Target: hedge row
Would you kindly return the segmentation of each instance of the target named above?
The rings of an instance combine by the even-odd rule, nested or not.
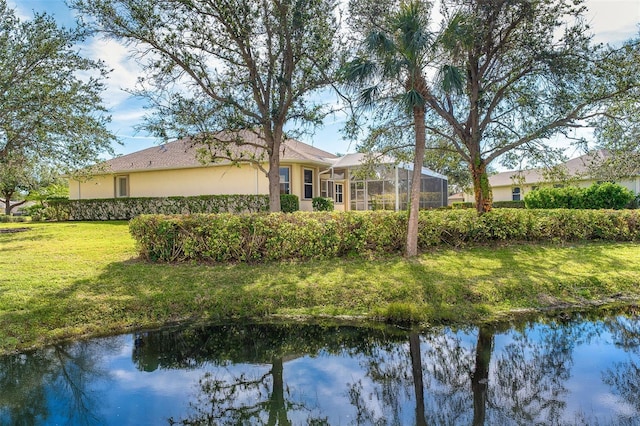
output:
[[[621,185],[608,182],[594,184],[586,188],[570,186],[557,188],[548,187],[542,188],[529,192],[524,199],[527,208],[538,209],[555,209],[560,208],[583,209],[622,209],[629,206],[634,198],[634,193]]]
[[[495,201],[491,204],[493,208],[525,208],[525,203],[523,199],[519,201]],[[470,209],[475,208],[475,202],[454,202],[451,206],[452,209]]]
[[[402,253],[405,245],[407,217],[406,212],[373,211],[369,212],[299,212],[291,214],[227,214],[172,216],[146,215],[137,217],[130,222],[130,231],[137,242],[141,257],[154,261],[211,261],[215,262],[329,258],[351,255]],[[589,240],[640,241],[640,212],[633,210],[618,211],[498,209],[479,216],[472,210],[424,211],[420,212],[419,245],[421,249],[441,245],[460,246],[471,243],[488,243],[498,241],[568,241]]]
[[[162,214],[167,215],[205,213],[247,213],[269,211],[269,201],[267,195],[202,195],[204,196],[181,197],[151,197],[77,200],[52,200],[48,201],[49,208],[56,212],[55,216],[48,219],[57,220],[99,221],[110,220],[128,220],[141,214]],[[288,200],[290,205],[292,200]]]

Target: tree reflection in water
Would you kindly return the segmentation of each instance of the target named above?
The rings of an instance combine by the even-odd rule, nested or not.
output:
[[[319,356],[323,354],[354,353],[360,354],[370,352],[370,348],[391,337],[389,333],[368,329],[349,327],[323,327],[294,324],[290,325],[242,325],[218,327],[213,333],[211,329],[191,329],[186,333],[160,332],[147,334],[134,352],[134,362],[141,369],[147,371],[158,368],[196,368],[207,363],[221,368],[204,374],[199,381],[197,396],[191,403],[191,414],[181,419],[169,419],[170,424],[194,425],[199,424],[248,424],[291,425],[290,416],[296,419],[295,424],[328,424],[327,416],[322,412],[321,401],[288,387],[285,382],[284,365],[301,357]],[[260,365],[258,369],[250,368],[251,373],[237,372],[230,364]]]
[[[553,321],[496,327],[486,326],[456,330],[436,328],[421,332],[380,325],[368,328],[290,324],[278,325],[235,325],[152,331],[137,335],[132,351],[122,355],[123,337],[53,347],[30,353],[0,358],[0,424],[122,424],[114,414],[116,407],[119,415],[138,415],[144,422],[189,425],[230,424],[296,425],[300,424],[415,425],[640,424],[640,321],[637,316],[617,316],[592,321],[580,316]],[[171,401],[181,397],[180,404],[154,412],[156,401]],[[102,397],[105,390],[124,393],[113,399]],[[165,387],[167,378],[182,378],[176,386]],[[593,365],[591,354],[603,360],[602,365]],[[119,370],[111,374],[107,363]],[[609,399],[602,405],[598,394]],[[610,359],[601,355],[610,351]]]
[[[113,340],[108,342],[104,341],[98,344],[85,342],[55,345],[47,349],[21,354],[10,355],[0,359],[0,425],[64,424],[85,425],[101,424],[104,420],[98,416],[96,407],[99,403],[99,393],[89,388],[89,383],[99,377],[106,377],[107,373],[98,366],[102,351],[109,350],[117,341]],[[51,408],[50,395],[56,395],[55,412]]]
[[[619,424],[639,424],[640,420],[633,417],[634,412],[637,416],[640,411],[640,362],[638,359],[640,355],[640,321],[631,319],[627,317],[618,316],[609,319],[604,322],[610,331],[615,345],[622,348],[629,356],[625,361],[617,362],[612,366],[603,372],[603,381],[610,386],[614,394],[624,399],[627,405],[625,414]]]

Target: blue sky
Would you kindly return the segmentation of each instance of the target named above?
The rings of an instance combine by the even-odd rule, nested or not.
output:
[[[105,61],[107,66],[113,71],[108,82],[108,88],[103,97],[105,104],[111,111],[112,121],[110,128],[124,145],[115,147],[118,153],[125,154],[152,146],[161,142],[153,137],[136,131],[135,127],[141,123],[145,113],[143,101],[131,97],[125,90],[134,86],[140,70],[135,62],[129,58],[127,48],[114,41],[95,38],[86,42],[81,48],[84,55]],[[588,11],[587,18],[590,22],[596,41],[617,44],[638,34],[638,26],[640,22],[640,0],[587,0]],[[74,12],[69,9],[63,0],[7,0],[10,7],[14,8],[21,19],[30,19],[34,12],[45,12],[54,16],[60,25],[69,26],[74,25]],[[343,122],[340,117],[328,118],[324,127],[316,129],[315,134],[301,139],[327,151],[343,153],[355,151],[356,143],[343,140],[339,132]]]

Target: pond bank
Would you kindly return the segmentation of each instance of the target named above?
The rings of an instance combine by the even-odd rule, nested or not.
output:
[[[634,305],[640,300],[640,246],[632,243],[592,243],[556,245],[507,245],[461,249],[439,249],[427,252],[412,260],[392,256],[373,259],[351,258],[282,263],[215,265],[187,264],[151,264],[137,260],[135,247],[126,222],[66,223],[2,224],[0,228],[28,227],[30,232],[0,233],[0,289],[0,353],[13,352],[64,340],[129,331],[179,322],[226,322],[241,319],[307,319],[350,318],[430,323],[463,323],[504,319],[514,315],[563,309]]]

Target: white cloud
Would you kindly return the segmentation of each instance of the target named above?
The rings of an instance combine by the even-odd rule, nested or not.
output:
[[[112,70],[109,75],[107,86],[104,96],[105,103],[108,108],[115,108],[128,101],[132,96],[124,90],[130,90],[135,87],[138,77],[141,73],[141,67],[130,57],[130,53],[127,47],[117,41],[101,38],[94,38],[87,43],[82,49],[82,54],[93,59],[102,60],[108,69]]]
[[[636,0],[587,0],[585,5],[589,8],[586,16],[589,23],[595,36],[596,41],[605,43],[616,44],[635,36],[638,32],[638,24],[640,24],[640,1]]]

